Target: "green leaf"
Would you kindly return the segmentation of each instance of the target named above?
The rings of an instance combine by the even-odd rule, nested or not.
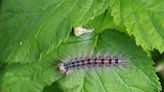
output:
[[[108,6],[109,1],[93,0],[47,0],[25,0],[21,1],[13,0],[3,0],[1,5],[0,14],[0,53],[1,51],[0,60],[2,62],[9,63],[1,71],[0,81],[2,81],[0,84],[0,91],[5,92],[41,92],[45,86],[48,86],[62,76],[58,71],[56,66],[60,60],[57,60],[57,49],[60,45],[62,41],[66,40],[69,37],[72,27],[81,25],[87,23],[92,17],[96,16],[104,11]],[[55,63],[55,61],[59,61]]]
[[[164,13],[164,1],[162,0],[123,0],[125,1],[117,0],[111,0],[110,2],[110,6],[112,10],[112,15],[114,18],[114,22],[118,25],[125,25],[126,29],[126,30],[130,35],[134,35],[137,45],[141,45],[145,50],[151,50],[156,49],[160,51],[162,53],[164,50],[164,17],[163,19]]]
[[[56,82],[55,81],[52,85],[45,87],[43,91],[41,92],[55,92],[53,91],[58,92],[62,92],[62,90],[61,90]]]
[[[84,34],[79,37],[74,36],[71,31],[72,27],[80,26],[87,23],[91,18],[96,16],[101,13],[108,7],[109,1],[107,0],[42,0],[44,1],[36,0],[22,0],[24,1],[16,0],[3,0],[2,3],[0,13],[0,43],[1,41],[0,50],[1,53],[0,57],[0,61],[7,63],[4,67],[3,65],[0,75],[0,91],[5,92],[41,92],[45,87],[50,85],[54,82],[58,83],[58,84],[63,91],[72,92],[77,92],[81,91],[90,92],[101,92],[105,91],[114,92],[125,92],[129,91],[146,92],[156,92],[160,90],[160,85],[158,79],[152,66],[153,63],[151,59],[143,52],[141,48],[137,47],[133,41],[126,35],[120,32],[109,30],[104,31],[98,34],[96,33],[92,33]],[[91,71],[84,70],[75,72],[71,75],[66,76],[61,74],[58,68],[58,64],[64,59],[86,54],[97,53],[99,52],[104,53],[111,53],[116,55],[121,53],[125,54],[128,61],[128,68],[122,68],[100,69],[95,70]]]
[[[108,0],[74,0],[41,0],[43,1],[37,0],[25,0],[21,1],[11,0],[3,0],[0,12],[0,43],[1,41],[0,50],[1,54],[0,59],[3,62],[10,63],[21,62],[19,63],[35,62],[42,59],[45,55],[46,56],[56,48],[58,47],[60,43],[68,37],[70,32],[72,28],[70,27],[79,26],[85,24],[93,17],[103,12],[108,6]]]
[[[35,63],[25,64],[18,64],[6,65],[6,66],[2,71],[1,69],[0,78],[1,80],[0,84],[0,88],[1,92],[41,92],[41,89],[42,91],[44,87],[49,85],[60,78],[62,75],[57,71],[57,67],[56,66],[54,66],[58,64],[54,63],[54,59],[51,58],[51,57],[47,58],[44,59],[44,63],[43,61],[39,61]],[[52,60],[48,59],[50,58]],[[49,62],[51,61],[51,63]]]
[[[125,30],[124,26],[120,27],[121,26],[117,26],[114,24],[113,17],[111,15],[111,10],[110,9],[106,9],[106,11],[100,15],[95,17],[93,20],[89,21],[88,25],[93,27],[97,33],[101,33],[103,31],[108,28],[113,29],[115,29],[119,31],[124,31]]]
[[[66,75],[59,80],[58,81],[59,84],[63,91],[68,92],[159,92],[161,89],[160,82],[159,84],[158,78],[153,67],[152,68],[153,63],[150,57],[148,57],[146,53],[139,47],[137,47],[131,38],[127,37],[124,33],[111,30],[106,30],[99,34],[92,33],[90,34],[84,34],[84,35],[80,37],[82,39],[81,41],[75,37],[70,37],[66,42],[62,43],[58,50],[58,55],[62,58],[66,57],[64,58],[70,57],[68,58],[84,55],[91,55],[93,51],[93,53],[106,53],[115,55],[124,54],[126,59],[128,59],[127,64],[128,62],[128,68],[120,68],[116,67],[106,68],[100,69],[100,68],[88,70],[83,69],[75,71],[69,75]],[[83,36],[87,35],[91,37],[90,39],[86,40]]]

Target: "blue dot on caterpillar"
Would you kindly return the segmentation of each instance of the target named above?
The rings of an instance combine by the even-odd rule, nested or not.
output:
[[[127,68],[127,62],[126,62],[127,60],[121,57],[103,56],[105,55],[100,56],[94,55],[93,56],[89,56],[88,58],[88,56],[74,59],[67,60],[67,62],[63,62],[59,63],[59,71],[60,69],[61,73],[64,73],[69,74],[70,71],[80,69],[86,68],[99,67],[122,67]]]

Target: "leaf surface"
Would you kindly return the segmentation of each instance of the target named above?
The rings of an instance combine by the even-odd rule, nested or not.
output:
[[[2,7],[0,11],[0,41],[1,43],[0,48],[0,52],[2,52],[0,58],[2,62],[10,63],[21,62],[19,63],[35,62],[47,55],[51,52],[55,50],[62,41],[68,37],[72,27],[81,26],[81,25],[86,23],[93,17],[103,12],[108,6],[108,0],[103,1],[99,0],[82,0],[84,1],[78,0],[48,0],[50,1],[44,0],[40,1],[36,0],[26,0],[22,1],[8,0],[7,1],[3,0],[1,8]]]
[[[127,37],[124,33],[115,31],[116,30],[106,30],[99,34],[93,33],[90,34],[91,38],[87,39],[89,40],[85,40],[79,41],[80,40],[75,41],[75,38],[70,37],[70,40],[67,41],[60,46],[58,50],[60,56],[62,57],[66,57],[69,55],[70,58],[85,55],[92,55],[92,53],[107,54],[117,56],[121,54],[124,54],[128,64],[128,68],[114,67],[107,68],[107,67],[101,69],[101,68],[84,69],[74,71],[74,72],[69,75],[66,75],[58,81],[62,89],[66,92],[159,92],[161,89],[161,87],[157,76],[156,76],[154,68],[152,67],[153,63],[150,57],[148,57],[146,53],[139,47],[137,47],[131,38]],[[88,34],[84,34],[81,38],[86,35],[90,35]]]
[[[133,41],[123,33],[111,30],[103,31],[97,34],[93,32],[84,34],[79,37],[75,37],[71,31],[72,27],[80,26],[87,23],[91,18],[101,13],[108,7],[109,1],[105,0],[44,0],[40,1],[36,0],[26,0],[22,1],[18,0],[3,0],[2,3],[0,13],[0,43],[1,41],[0,50],[1,54],[0,61],[7,63],[1,71],[0,81],[0,91],[5,92],[41,92],[45,86],[50,86],[53,82],[57,82],[62,90],[68,92],[126,92],[130,91],[135,92],[155,92],[160,90],[160,85],[158,79],[152,66],[153,64],[152,60],[144,52],[141,48],[137,47]],[[98,69],[91,71],[83,70],[79,72],[74,72],[71,76],[66,76],[60,73],[58,69],[58,64],[61,60],[82,55],[87,55],[91,53],[100,53],[98,52],[113,54],[117,55],[122,53],[125,54],[128,61],[128,68],[122,68]]]
[[[164,13],[164,2],[163,0],[157,1],[159,0],[123,0],[125,1],[117,0],[111,0],[110,2],[110,6],[112,10],[112,16],[114,17],[114,21],[116,24],[117,25],[125,25],[126,29],[126,30],[130,35],[134,35],[137,45],[141,45],[145,50],[151,50],[156,49],[160,51],[162,53],[164,50],[164,17],[163,19]]]
[[[0,84],[0,89],[3,92],[41,92],[45,86],[49,85],[60,78],[62,76],[58,71],[57,66],[59,61],[57,55],[58,54],[57,50],[61,43],[68,38],[70,34],[73,27],[80,26],[87,23],[92,17],[96,16],[104,11],[108,6],[108,0],[103,1],[99,0],[22,0],[24,1],[18,0],[3,0],[1,4],[0,15],[0,51],[1,53],[0,58],[0,62],[7,63],[1,71],[0,81],[2,81]]]

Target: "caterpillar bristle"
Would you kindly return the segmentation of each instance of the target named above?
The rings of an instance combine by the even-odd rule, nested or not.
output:
[[[113,67],[121,67],[126,68],[128,67],[127,63],[128,59],[127,59],[121,55],[116,56],[112,55],[105,54],[99,55],[101,54],[95,54],[93,55],[79,56],[68,59],[66,59],[60,63],[59,64],[59,69],[61,73],[69,74],[73,72],[74,71],[83,70],[87,70],[100,68]]]

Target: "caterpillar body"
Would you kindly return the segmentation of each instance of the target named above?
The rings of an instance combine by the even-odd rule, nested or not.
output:
[[[74,70],[85,69],[95,67],[93,68],[102,67],[122,67],[127,68],[127,62],[126,62],[127,60],[121,57],[117,57],[117,56],[114,57],[110,55],[94,55],[90,56],[86,56],[78,58],[68,59],[66,61],[59,63],[59,71],[60,69],[61,73],[65,73],[68,74]]]

